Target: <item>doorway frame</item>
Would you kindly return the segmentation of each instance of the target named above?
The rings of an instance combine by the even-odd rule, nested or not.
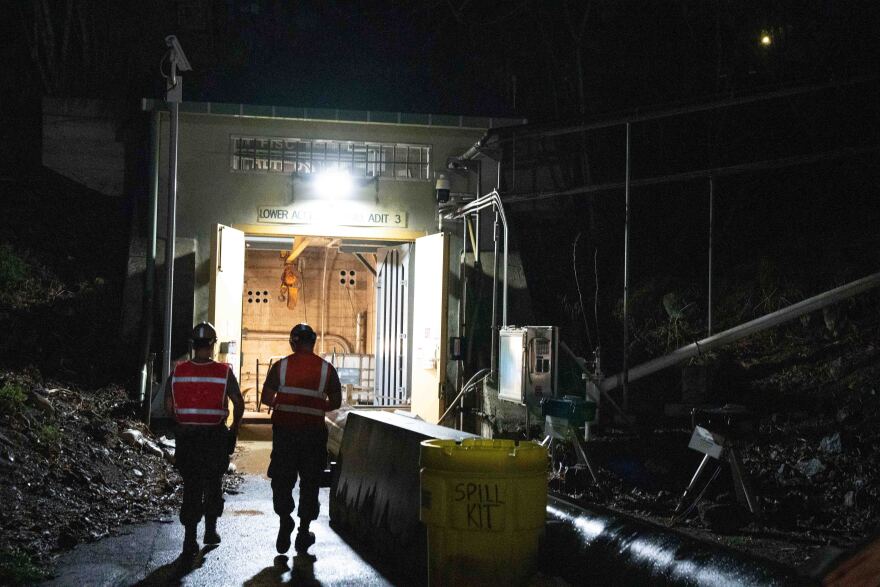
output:
[[[243,232],[246,241],[249,236],[281,237],[285,238],[308,237],[339,239],[349,239],[367,241],[382,241],[393,242],[399,245],[406,244],[415,244],[416,240],[431,234],[426,231],[399,228],[301,224],[245,224],[241,223],[227,225],[233,228]],[[412,390],[410,390],[410,403],[394,407],[399,409],[412,406]],[[410,362],[412,357],[410,352]]]

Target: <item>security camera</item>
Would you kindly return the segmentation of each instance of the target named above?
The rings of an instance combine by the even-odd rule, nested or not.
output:
[[[170,35],[165,38],[166,46],[172,50],[173,54],[171,57],[172,62],[176,64],[177,70],[182,72],[193,70],[178,40],[175,35]]]
[[[449,201],[450,195],[450,181],[446,175],[442,173],[437,174],[435,186],[436,200],[439,203],[444,203]]]

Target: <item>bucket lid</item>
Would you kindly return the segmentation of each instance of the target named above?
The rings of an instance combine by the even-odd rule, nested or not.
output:
[[[460,441],[435,439],[422,441],[421,446],[421,466],[438,470],[492,474],[517,474],[546,472],[548,455],[544,446],[532,441],[520,441],[492,439],[471,438]]]

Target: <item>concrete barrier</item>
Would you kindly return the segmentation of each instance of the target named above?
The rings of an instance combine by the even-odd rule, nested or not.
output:
[[[461,440],[475,435],[431,424],[411,417],[385,412],[352,411],[347,418],[341,449],[330,493],[330,516],[332,525],[373,555],[416,583],[423,583],[426,578],[426,530],[419,520],[420,506],[419,470],[420,444],[425,439],[444,439]]]

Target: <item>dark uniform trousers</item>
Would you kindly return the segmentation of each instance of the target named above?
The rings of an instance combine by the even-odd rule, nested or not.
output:
[[[183,479],[184,488],[180,519],[183,525],[197,525],[203,515],[207,518],[216,518],[222,515],[224,504],[222,493],[222,477],[229,465],[229,456],[228,452],[229,432],[225,425],[217,426],[180,426],[176,434],[175,464]]]
[[[293,511],[295,506],[292,493],[298,477],[300,481],[300,503],[298,515],[302,521],[311,521],[317,519],[319,512],[319,502],[318,497],[321,479],[327,460],[327,441],[328,435],[325,425],[319,428],[290,430],[273,425],[273,445],[268,473],[272,485],[274,511],[281,517],[289,516]]]

